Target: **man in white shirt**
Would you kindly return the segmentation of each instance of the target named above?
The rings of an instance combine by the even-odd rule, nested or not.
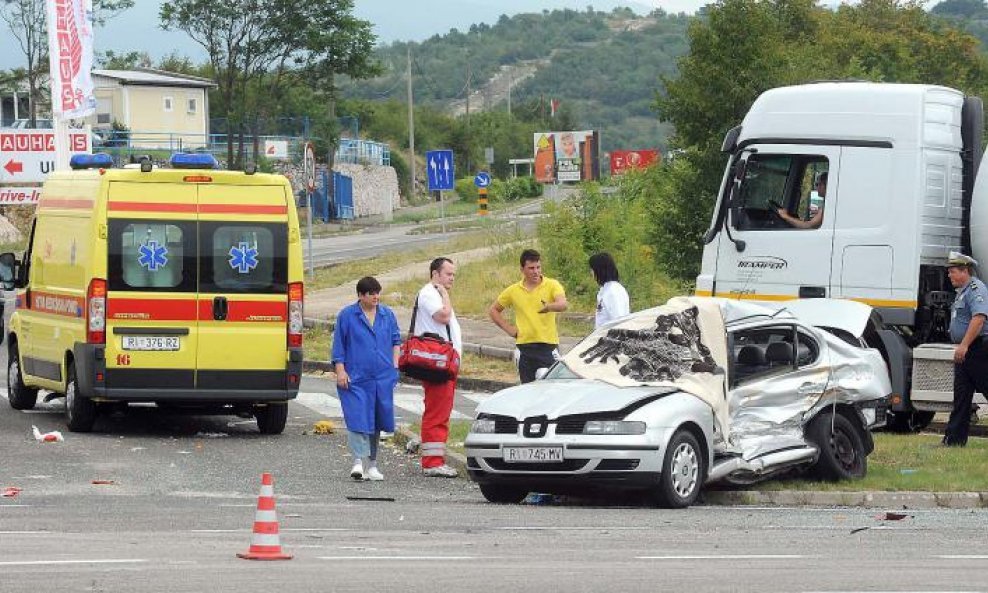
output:
[[[449,258],[439,257],[430,263],[430,281],[419,291],[416,302],[418,307],[413,332],[417,337],[429,333],[451,342],[458,353],[462,356],[462,345],[461,330],[452,307],[449,293],[455,278],[455,265]],[[421,427],[421,438],[422,466],[424,475],[434,477],[457,477],[457,471],[445,463],[445,451],[449,430],[449,420],[453,408],[456,379],[454,378],[442,383],[423,381],[425,396]]]

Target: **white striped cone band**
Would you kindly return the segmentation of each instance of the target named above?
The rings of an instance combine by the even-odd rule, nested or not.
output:
[[[420,444],[420,451],[423,456],[444,456],[446,445],[442,442],[424,442]]]
[[[277,547],[280,549],[279,535],[277,533],[273,534],[268,534],[254,533],[251,540],[251,545],[250,547],[251,551],[257,551],[257,546],[263,546]]]
[[[262,485],[260,490],[259,497],[264,498],[272,498],[274,494],[273,489],[273,485]]]
[[[257,510],[255,514],[255,523],[274,523],[277,527],[277,520],[276,511],[272,510]]]

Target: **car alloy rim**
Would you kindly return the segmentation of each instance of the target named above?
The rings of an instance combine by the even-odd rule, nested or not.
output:
[[[698,476],[699,464],[695,450],[688,443],[681,443],[674,452],[670,470],[672,474],[672,484],[676,492],[680,497],[685,498],[692,492],[696,485]]]

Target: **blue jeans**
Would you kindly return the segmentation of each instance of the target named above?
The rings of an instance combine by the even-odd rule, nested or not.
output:
[[[348,430],[347,434],[348,438],[348,446],[352,455],[355,460],[364,458],[368,458],[373,461],[376,460],[379,441],[380,439],[380,430],[371,434],[361,433]]]

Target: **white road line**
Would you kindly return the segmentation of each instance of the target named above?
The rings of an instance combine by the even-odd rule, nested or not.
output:
[[[373,560],[377,561],[386,560],[415,561],[437,561],[460,560],[473,560],[479,558],[472,556],[321,556],[317,559],[337,561],[366,560]],[[494,557],[489,556],[485,556],[484,559],[489,559]]]
[[[467,399],[476,403],[483,403],[495,394],[492,393],[476,392],[469,392],[465,391],[463,392],[459,392],[459,395]]]
[[[0,503],[0,508],[23,508],[30,507],[33,505],[19,504],[14,504]]]
[[[988,559],[988,555],[937,555],[936,558],[945,559]]]
[[[506,527],[498,527],[497,530],[516,531],[647,531],[654,531],[654,527],[614,526],[539,526],[508,526]]]
[[[635,559],[640,560],[753,560],[766,559],[770,560],[779,559],[806,559],[815,557],[816,556],[772,554],[759,555],[751,554],[727,554],[723,555],[680,555],[658,556],[636,556]]]
[[[340,401],[335,397],[325,393],[299,392],[295,401],[315,412],[331,418],[342,418],[342,409]]]
[[[50,535],[58,532],[54,532],[42,530],[34,530],[30,531],[0,531],[0,535]]]
[[[24,566],[47,565],[68,565],[91,564],[114,564],[137,563],[143,563],[148,561],[145,559],[104,559],[102,560],[48,560],[26,561],[10,561],[0,562],[0,566]]]
[[[348,528],[286,528],[280,527],[279,532],[339,532],[352,531]],[[241,529],[198,529],[190,530],[191,533],[247,533],[252,532],[252,529],[246,528]]]

